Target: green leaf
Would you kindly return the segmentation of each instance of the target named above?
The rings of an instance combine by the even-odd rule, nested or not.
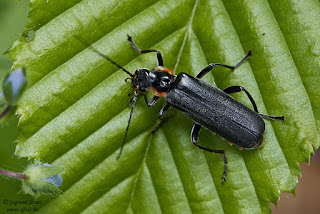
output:
[[[9,54],[15,61],[14,67],[24,66],[28,71],[27,75],[30,85],[20,101],[18,108],[20,130],[16,154],[65,168],[62,174],[64,182],[61,186],[63,193],[43,206],[41,211],[51,213],[85,212],[116,213],[209,213],[265,213],[270,211],[269,202],[276,203],[281,191],[293,192],[300,173],[299,162],[308,161],[312,152],[319,147],[320,107],[319,41],[320,7],[318,1],[240,0],[229,1],[207,0],[162,1],[148,0],[108,1],[102,0],[70,1],[66,4],[62,1],[32,0],[31,5],[30,21],[25,28],[36,31],[34,37],[29,43],[22,37],[13,44]],[[228,177],[225,183],[221,184],[223,165],[222,156],[197,149],[190,141],[190,130],[194,122],[179,113],[161,128],[155,135],[150,137],[151,130],[158,124],[157,113],[161,107],[161,103],[149,109],[141,98],[137,102],[124,151],[120,159],[116,160],[124,135],[130,111],[128,94],[132,91],[130,84],[125,82],[126,74],[85,46],[81,40],[89,44],[132,72],[141,67],[152,68],[156,66],[155,54],[139,55],[125,40],[128,33],[142,49],[152,48],[162,51],[165,66],[173,68],[176,73],[183,72],[194,75],[210,63],[215,62],[233,65],[243,58],[247,50],[254,49],[254,56],[234,72],[219,67],[202,79],[222,89],[232,85],[243,85],[255,99],[261,113],[273,115],[286,115],[286,121],[267,121],[263,147],[253,150],[243,151],[203,129],[199,141],[201,145],[216,149],[225,149],[228,162]],[[248,106],[253,107],[244,93],[233,96]]]

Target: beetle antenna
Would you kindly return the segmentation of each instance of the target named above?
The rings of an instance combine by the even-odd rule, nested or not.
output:
[[[117,157],[117,161],[119,159],[122,153],[125,142],[127,135],[130,123],[131,123],[132,113],[133,115],[133,110],[135,106],[135,104],[137,100],[138,95],[137,92],[138,89],[135,89],[133,93],[134,93],[134,96],[132,100],[132,106],[129,118],[128,123],[125,134],[120,151]]]
[[[134,75],[118,64],[110,58],[93,47],[94,46],[89,45],[88,48],[99,55],[113,64],[125,72],[131,77],[134,77]]]
[[[76,36],[75,36],[79,42],[80,42],[89,48],[89,49],[97,54],[110,62],[126,73],[131,77],[132,77],[133,79],[134,75],[121,66],[106,55],[102,53],[95,48],[86,41],[85,41],[80,38]]]

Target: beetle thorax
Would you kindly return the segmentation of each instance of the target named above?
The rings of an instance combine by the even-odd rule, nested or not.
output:
[[[174,76],[167,72],[159,71],[158,71],[154,69],[150,71],[149,76],[149,87],[159,92],[168,92],[173,81],[174,77]]]

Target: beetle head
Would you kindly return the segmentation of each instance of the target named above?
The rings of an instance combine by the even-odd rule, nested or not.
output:
[[[140,69],[137,69],[135,73],[135,77],[132,80],[132,85],[134,88],[138,88],[141,92],[144,92],[149,89],[147,88],[150,87],[149,82],[149,73],[150,73],[148,69],[144,68]]]

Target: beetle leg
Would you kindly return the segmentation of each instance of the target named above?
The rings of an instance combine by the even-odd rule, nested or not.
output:
[[[166,104],[160,111],[158,115],[159,118],[161,119],[166,113],[168,109],[171,105],[170,104]]]
[[[176,112],[173,108],[172,111],[168,112],[165,116],[165,117],[159,119],[161,120],[159,124],[151,131],[150,135],[154,135],[163,125],[165,123],[171,118],[175,116]]]
[[[128,36],[128,40],[132,47],[142,54],[152,52],[156,52],[157,54],[158,66],[163,66],[163,61],[162,56],[160,52],[160,51],[152,49],[146,50],[141,50],[133,41],[131,36],[127,35]]]
[[[249,59],[252,54],[253,50],[251,49],[243,59],[238,62],[235,66],[231,66],[223,64],[217,63],[212,63],[210,64],[201,71],[200,72],[200,73],[195,77],[200,79],[201,78],[206,74],[212,70],[215,66],[219,66],[231,69],[233,70],[237,68],[248,59]]]
[[[167,120],[163,120],[151,131],[150,135],[154,135],[162,126],[166,121],[167,123]]]
[[[166,117],[168,116],[164,117],[163,119],[159,119],[161,120],[159,124],[152,130],[150,135],[154,135],[163,125],[163,124],[167,122],[171,117]]]
[[[196,123],[195,124],[191,131],[191,139],[193,144],[199,148],[206,151],[214,153],[218,153],[223,154],[224,164],[224,172],[222,178],[222,182],[223,184],[226,179],[227,175],[227,160],[225,154],[226,153],[222,150],[214,150],[209,148],[203,147],[197,144],[198,139],[201,127],[201,125]]]
[[[277,120],[285,120],[285,117],[283,116],[272,116],[263,114],[258,112],[258,109],[254,100],[248,91],[241,86],[230,86],[223,90],[225,93],[229,94],[237,92],[244,91],[247,95],[251,102],[253,106],[255,111],[262,117],[266,119]]]
[[[148,107],[152,107],[157,101],[159,98],[158,96],[153,96],[152,100],[149,102],[148,103],[147,96],[144,92],[143,96],[144,94],[144,98],[146,103]]]
[[[254,100],[250,94],[244,87],[240,86],[232,86],[225,88],[223,91],[228,94],[229,94],[237,92],[244,91],[250,100],[253,106],[254,110],[258,113],[259,113],[258,110],[258,109]]]
[[[259,114],[260,116],[266,119],[277,120],[285,120],[285,116],[275,116],[267,115],[260,113]]]
[[[164,123],[168,121],[168,119],[164,119],[166,120],[161,120],[161,122],[151,131],[150,135],[154,135],[162,126]]]

